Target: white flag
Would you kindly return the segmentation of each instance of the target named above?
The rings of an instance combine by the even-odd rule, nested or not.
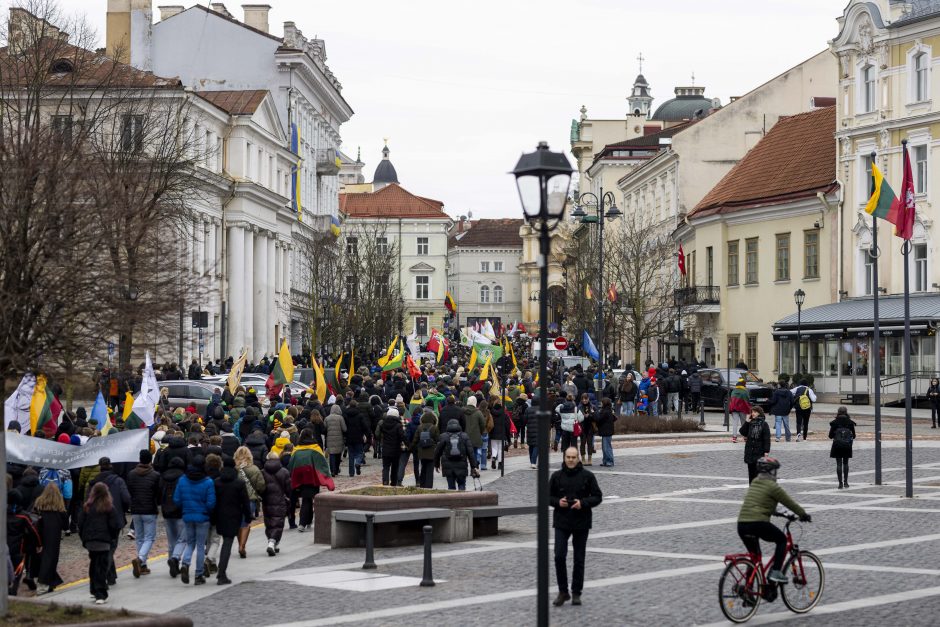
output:
[[[26,373],[14,392],[5,400],[4,407],[4,430],[8,427],[11,422],[16,421],[20,424],[20,433],[24,433],[29,429],[30,423],[30,406],[36,382],[36,376],[32,373]]]
[[[141,394],[151,406],[151,421],[148,426],[153,423],[153,412],[158,404],[160,396],[159,388],[150,356],[148,351],[146,355],[145,367],[142,381]]]
[[[496,339],[496,334],[494,329],[490,321],[486,319],[482,333],[489,339],[495,341]]]
[[[485,336],[471,328],[468,328],[469,335],[471,342],[471,347],[473,343],[481,344],[492,344],[491,340]]]
[[[420,351],[420,347],[417,341],[416,327],[413,327],[413,332],[406,337],[406,344],[409,351],[413,357],[417,358]]]

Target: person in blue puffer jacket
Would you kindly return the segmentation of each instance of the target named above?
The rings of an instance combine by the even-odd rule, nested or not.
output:
[[[185,547],[182,557],[180,571],[181,582],[189,584],[189,567],[194,550],[196,553],[195,576],[194,585],[206,584],[203,570],[204,566],[206,542],[210,524],[210,514],[214,510],[216,501],[214,483],[206,474],[204,467],[205,458],[196,454],[187,468],[186,474],[179,479],[172,499],[182,510],[182,517],[185,527],[184,541]]]

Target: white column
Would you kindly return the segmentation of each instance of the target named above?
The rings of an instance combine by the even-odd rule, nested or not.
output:
[[[211,276],[213,276],[217,266],[218,244],[216,237],[216,227],[214,221],[210,220],[206,223],[208,230],[206,252],[206,273]]]
[[[229,245],[228,254],[229,290],[227,308],[227,341],[228,345],[224,352],[237,358],[244,343],[244,304],[245,288],[244,277],[245,273],[244,256],[245,235],[241,227],[233,226],[228,228],[228,237]]]
[[[275,238],[273,242],[274,250],[274,270],[273,274],[274,280],[274,290],[275,294],[279,294],[281,290],[281,267],[282,245],[280,241]]]
[[[266,329],[267,325],[267,314],[266,293],[268,255],[267,254],[267,234],[262,231],[256,234],[254,241],[254,259],[252,276],[253,292],[253,336],[256,355],[260,359],[266,352],[270,352],[271,348],[267,343]]]
[[[244,326],[244,345],[248,351],[249,360],[257,363],[258,356],[255,348],[253,330],[253,282],[252,275],[254,271],[254,244],[256,227],[247,227],[244,232],[244,271],[240,276],[232,274],[231,280],[243,282],[244,288],[243,312]]]
[[[270,350],[276,353],[279,348],[276,344],[275,331],[275,326],[278,322],[278,317],[276,313],[274,292],[276,268],[275,263],[275,239],[272,237],[267,240],[267,268],[265,290],[266,313],[265,320],[267,344]]]
[[[291,254],[292,246],[286,245],[284,251],[284,262],[283,277],[284,283],[282,292],[283,291],[287,296],[288,309],[290,306],[290,296],[292,287],[291,276],[292,271]]]

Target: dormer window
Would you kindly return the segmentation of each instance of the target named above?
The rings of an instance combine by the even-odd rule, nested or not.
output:
[[[50,69],[51,73],[56,74],[70,73],[74,71],[74,66],[72,62],[67,59],[58,59],[52,63]]]

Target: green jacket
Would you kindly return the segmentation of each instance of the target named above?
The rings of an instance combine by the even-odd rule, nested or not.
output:
[[[739,513],[738,522],[769,522],[771,515],[775,510],[778,503],[781,503],[796,514],[802,516],[806,511],[791,498],[783,488],[775,481],[758,477],[751,484],[746,494]]]
[[[431,400],[433,404],[433,410],[436,415],[440,415],[440,405],[447,400],[445,396],[436,390],[432,390],[428,392],[425,401]]]
[[[474,448],[481,448],[483,445],[482,435],[485,429],[486,423],[485,419],[481,411],[476,407],[468,406],[464,408],[465,424],[465,430]]]

